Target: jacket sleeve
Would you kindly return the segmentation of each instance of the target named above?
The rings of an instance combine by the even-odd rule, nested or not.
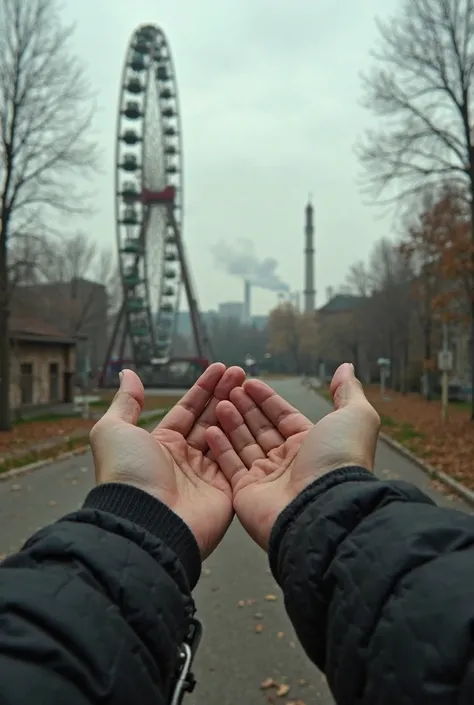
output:
[[[474,702],[474,521],[470,515],[438,507],[415,487],[401,482],[381,482],[361,468],[346,468],[331,473],[312,484],[280,515],[272,533],[269,552],[272,571],[283,589],[286,607],[305,651],[325,674],[338,705],[416,705],[466,705]]]
[[[42,530],[30,539],[20,552],[6,559],[0,566],[0,702],[9,705],[32,703],[52,705],[83,705],[102,702],[117,705],[139,702],[145,705],[164,705],[169,699],[177,668],[179,647],[186,635],[194,608],[190,593],[200,575],[199,549],[189,529],[173,512],[152,497],[137,489],[123,485],[103,485],[90,493],[83,509]]]

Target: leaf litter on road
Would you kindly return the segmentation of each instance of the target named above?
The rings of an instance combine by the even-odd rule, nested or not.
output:
[[[276,694],[278,697],[283,697],[287,695],[290,690],[291,686],[287,684],[283,683],[279,685],[277,689]]]
[[[263,691],[264,690],[274,687],[278,687],[278,685],[273,678],[270,677],[265,679],[261,682],[260,687]]]
[[[260,682],[260,689],[263,690],[275,689],[275,693],[277,697],[283,697],[287,695],[291,688],[290,684],[284,683],[279,683],[274,678],[269,677]]]
[[[270,593],[266,595],[265,596],[265,600],[270,602],[275,601],[277,600],[277,596],[274,594]]]

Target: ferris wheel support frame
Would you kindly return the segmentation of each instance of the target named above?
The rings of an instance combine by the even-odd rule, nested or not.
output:
[[[199,358],[205,358],[213,359],[214,355],[211,342],[198,305],[197,296],[192,283],[190,272],[179,227],[174,216],[174,202],[170,202],[166,207],[167,221],[173,230],[176,246],[178,251],[183,283],[190,314],[192,331],[195,348]],[[101,371],[99,386],[105,386],[107,370],[111,360],[113,350],[119,336],[121,325],[124,325],[120,347],[120,359],[123,359],[123,352],[128,334],[127,328],[126,305],[126,300],[124,299],[116,320],[106,353],[105,362]]]

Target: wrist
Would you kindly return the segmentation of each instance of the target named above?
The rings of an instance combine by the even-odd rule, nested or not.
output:
[[[187,574],[191,589],[195,587],[200,575],[201,565],[201,557],[199,548],[193,533],[184,521],[160,500],[138,487],[123,483],[105,483],[93,489],[86,498],[83,508],[90,508],[99,510],[127,520],[149,532],[159,539],[176,554]]]
[[[277,569],[279,551],[282,540],[294,523],[307,507],[318,499],[323,494],[340,483],[352,481],[373,481],[378,482],[377,478],[370,472],[364,468],[357,466],[347,466],[330,471],[317,478],[299,493],[283,510],[278,516],[271,531],[268,543],[268,552],[270,565],[273,575],[277,579],[278,567]]]

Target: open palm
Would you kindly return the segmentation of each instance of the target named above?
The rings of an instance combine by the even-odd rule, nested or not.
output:
[[[220,400],[227,399],[232,388],[241,384],[245,376],[243,370],[235,367],[225,370],[224,365],[217,363],[208,368],[198,381],[171,410],[151,433],[136,426],[143,405],[144,391],[141,382],[135,373],[129,370],[124,371],[121,388],[106,414],[96,425],[91,434],[91,444],[94,457],[98,482],[121,482],[133,485],[156,497],[181,517],[194,533],[203,557],[209,555],[222,538],[233,516],[232,492],[228,482],[210,453],[205,433],[208,426],[216,423],[216,407]]]
[[[271,530],[279,514],[303,489],[316,479],[331,470],[350,465],[357,465],[373,469],[376,442],[380,419],[365,397],[359,382],[355,379],[352,366],[344,365],[339,368],[333,378],[331,387],[336,409],[314,425],[310,421],[264,383],[258,380],[248,380],[242,389],[236,388],[230,393],[229,401],[222,401],[217,406],[217,417],[222,429],[214,427],[207,431],[208,442],[224,474],[232,485],[234,499],[234,507],[241,522],[253,539],[263,548],[267,548]]]
[[[266,549],[271,529],[277,516],[298,492],[292,470],[295,459],[309,431],[314,426],[308,419],[279,396],[266,384],[258,380],[249,380],[243,387],[232,390],[229,401],[221,401],[217,407],[217,417],[222,430],[215,427],[208,430],[207,437],[214,455],[232,487],[235,509],[241,522],[253,539],[262,547]]]

